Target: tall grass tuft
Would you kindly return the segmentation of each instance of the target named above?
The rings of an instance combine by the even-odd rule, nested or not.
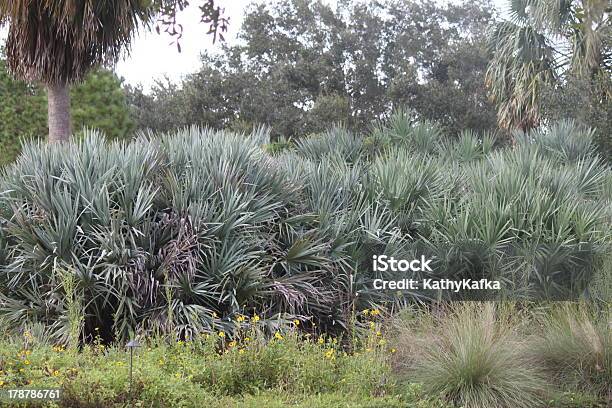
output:
[[[411,327],[400,329],[398,340],[398,352],[399,358],[409,362],[403,367],[410,379],[422,383],[425,390],[433,395],[440,395],[456,406],[468,408],[534,408],[542,403],[542,390],[546,388],[542,375],[534,366],[516,332],[516,323],[507,310],[489,303],[462,303],[431,319],[420,332]]]
[[[612,334],[610,309],[605,310],[597,315],[585,305],[568,304],[560,307],[556,305],[554,311],[545,317],[542,330],[533,345],[533,351],[538,360],[548,371],[554,381],[561,386],[572,387],[581,391],[592,392],[609,401],[612,399]]]

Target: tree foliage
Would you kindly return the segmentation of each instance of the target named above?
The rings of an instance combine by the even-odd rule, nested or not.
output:
[[[0,165],[8,163],[14,159],[20,150],[20,138],[36,137],[47,133],[46,97],[40,88],[21,81],[15,81],[7,71],[5,61],[0,55],[0,107]]]
[[[538,126],[542,118],[541,106],[543,89],[550,86],[561,85],[572,78],[597,82],[604,78],[607,84],[590,103],[605,103],[612,95],[609,79],[612,68],[612,34],[610,20],[610,6],[607,0],[520,0],[508,2],[512,20],[498,23],[490,36],[490,47],[494,55],[487,72],[487,83],[498,108],[499,125],[506,128],[520,128],[525,130]]]
[[[410,0],[376,2],[342,1],[334,8],[320,1],[280,0],[273,3],[252,3],[245,17],[237,45],[222,45],[221,53],[203,56],[201,70],[188,76],[179,84],[164,82],[153,87],[151,96],[135,89],[130,97],[132,108],[137,114],[139,127],[159,129],[202,123],[214,127],[251,128],[256,124],[268,124],[275,136],[298,136],[322,130],[322,123],[343,122],[351,129],[363,131],[375,120],[383,118],[399,105],[413,108],[420,117],[439,121],[452,134],[469,127],[481,130],[495,126],[495,112],[487,97],[483,83],[488,57],[483,38],[483,29],[491,19],[486,1],[464,5],[441,6],[431,1],[422,2]],[[160,124],[156,117],[168,118],[168,125]]]
[[[129,138],[135,126],[134,121],[128,112],[126,98],[121,79],[111,71],[100,69],[91,72],[82,83],[74,87],[71,91],[72,109],[73,119],[77,129],[88,128],[98,129],[109,139],[122,139]]]
[[[92,68],[98,65],[115,62],[129,45],[135,31],[143,24],[147,24],[151,17],[152,8],[149,2],[137,0],[126,0],[109,2],[65,0],[61,1],[43,0],[34,2],[17,0],[1,0],[0,5],[0,21],[7,20],[9,24],[6,52],[9,70],[22,79],[42,82],[46,84],[69,83],[79,80]]]
[[[30,138],[38,139],[44,137],[47,133],[47,100],[45,90],[40,86],[13,79],[6,69],[4,60],[0,58],[0,114],[0,165],[9,163],[20,153],[22,140]],[[109,139],[119,139],[129,137],[135,126],[134,122],[127,108],[127,103],[121,80],[112,72],[100,69],[90,73],[81,84],[73,87],[71,94],[75,127],[80,131],[84,127],[100,129]]]

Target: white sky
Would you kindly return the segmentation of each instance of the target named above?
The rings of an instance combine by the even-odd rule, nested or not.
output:
[[[184,75],[197,70],[200,64],[200,53],[205,50],[213,52],[219,49],[219,43],[213,44],[211,35],[206,34],[208,26],[199,22],[200,16],[198,7],[199,1],[193,0],[192,5],[179,14],[178,19],[185,29],[181,42],[182,53],[178,52],[176,46],[170,44],[173,39],[164,33],[158,35],[154,30],[146,33],[140,33],[133,42],[131,54],[117,64],[116,72],[132,85],[142,84],[145,90],[148,90],[155,80],[166,76],[175,81],[180,80]],[[244,11],[252,0],[226,0],[221,3],[225,9],[225,15],[230,18],[228,32],[225,36],[227,43],[231,44],[235,42],[237,33],[242,23]],[[493,0],[496,9],[501,12],[509,0]],[[0,43],[3,43],[6,35],[6,29],[0,29]],[[331,4],[335,4],[336,0],[324,0]],[[445,3],[450,0],[436,0],[441,3]],[[260,2],[264,0],[253,0]]]

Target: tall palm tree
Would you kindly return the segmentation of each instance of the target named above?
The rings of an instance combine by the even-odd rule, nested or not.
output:
[[[540,121],[539,95],[543,86],[557,83],[567,75],[587,76],[592,78],[598,75],[608,75],[612,66],[610,14],[612,9],[608,0],[508,0],[510,19],[497,24],[490,38],[490,45],[493,56],[486,74],[486,79],[492,99],[498,104],[498,120],[501,127],[509,129],[516,128],[526,130],[538,125]]]
[[[7,65],[13,74],[25,80],[42,82],[48,90],[49,141],[67,141],[71,133],[69,89],[70,84],[81,79],[93,66],[116,62],[123,51],[127,50],[134,34],[140,26],[146,25],[152,20],[151,0],[0,0],[0,22],[8,22],[9,30],[6,46]]]

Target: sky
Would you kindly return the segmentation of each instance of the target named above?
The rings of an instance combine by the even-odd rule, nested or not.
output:
[[[199,22],[200,16],[198,6],[199,0],[192,0],[192,5],[178,14],[178,21],[185,27],[181,41],[181,52],[179,53],[176,46],[171,44],[173,39],[164,33],[158,34],[154,31],[146,32],[140,32],[133,41],[130,54],[116,64],[115,70],[126,82],[132,85],[141,85],[146,92],[157,80],[167,77],[173,81],[178,81],[187,74],[196,71],[200,64],[200,55],[202,51],[215,52],[219,50],[219,42],[213,44],[212,35],[206,35],[208,26]],[[237,34],[242,23],[244,11],[253,0],[224,0],[222,4],[225,9],[224,14],[230,19],[228,30],[225,36],[226,42],[230,45],[236,42]],[[499,12],[503,12],[503,6],[509,0],[492,0],[495,7]],[[3,43],[6,35],[6,29],[0,29],[0,43]],[[330,4],[335,4],[335,0],[323,0]],[[436,0],[442,4],[452,0]],[[260,2],[266,0],[254,0]]]

